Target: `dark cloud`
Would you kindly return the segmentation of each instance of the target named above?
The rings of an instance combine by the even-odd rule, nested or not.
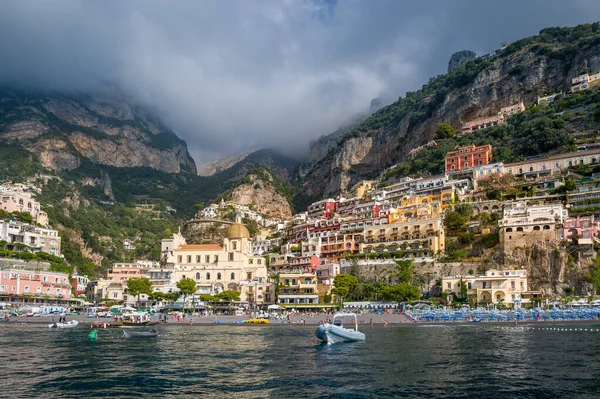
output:
[[[0,3],[0,80],[5,83],[71,90],[93,90],[103,85],[113,84],[140,102],[154,107],[187,143],[198,162],[208,161],[216,156],[259,147],[279,147],[302,154],[309,140],[333,130],[343,121],[366,108],[373,97],[395,98],[419,87],[430,77],[445,72],[450,54],[461,49],[470,49],[482,54],[498,48],[500,43],[531,35],[548,26],[568,26],[600,19],[600,3],[595,0],[544,0],[489,2],[464,0],[442,1],[351,0],[215,1],[117,1],[87,2],[58,0],[51,2],[25,1]]]

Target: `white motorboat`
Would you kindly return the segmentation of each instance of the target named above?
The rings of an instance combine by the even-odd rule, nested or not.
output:
[[[61,323],[53,323],[48,325],[48,328],[73,328],[77,327],[79,323],[78,322],[77,320],[72,320],[72,321]]]
[[[357,316],[352,313],[339,313],[334,316],[331,324],[327,323],[318,326],[315,335],[321,340],[329,344],[341,342],[351,342],[364,341],[366,336],[362,332],[358,331],[358,327]],[[343,324],[344,318],[348,319],[348,318],[352,319],[351,325],[355,328],[345,328]]]

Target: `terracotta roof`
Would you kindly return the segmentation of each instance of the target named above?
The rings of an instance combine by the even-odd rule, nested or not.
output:
[[[178,248],[181,250],[197,250],[206,251],[223,250],[222,246],[218,244],[189,244],[187,245],[182,245]]]

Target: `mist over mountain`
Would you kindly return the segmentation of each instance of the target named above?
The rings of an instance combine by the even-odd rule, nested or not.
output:
[[[288,2],[271,1],[181,2],[175,7],[165,2],[81,2],[65,0],[56,2],[3,2],[0,6],[0,51],[4,59],[0,64],[0,83],[33,90],[46,89],[92,93],[107,86],[116,87],[135,103],[154,109],[167,126],[186,142],[197,163],[206,163],[218,157],[242,153],[251,148],[279,148],[287,153],[308,155],[308,142],[333,131],[363,111],[373,98],[380,97],[388,104],[429,78],[445,71],[450,54],[466,48],[480,54],[496,49],[500,43],[531,35],[548,26],[576,24],[600,19],[600,6],[595,0],[507,2],[501,4],[461,1],[439,3],[435,1],[407,2],[386,1],[366,2],[323,0]]]

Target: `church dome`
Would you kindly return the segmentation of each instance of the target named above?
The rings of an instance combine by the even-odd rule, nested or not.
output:
[[[232,239],[246,238],[248,239],[250,238],[250,234],[248,230],[244,225],[239,223],[234,223],[236,224],[231,225],[227,232],[227,238]]]

